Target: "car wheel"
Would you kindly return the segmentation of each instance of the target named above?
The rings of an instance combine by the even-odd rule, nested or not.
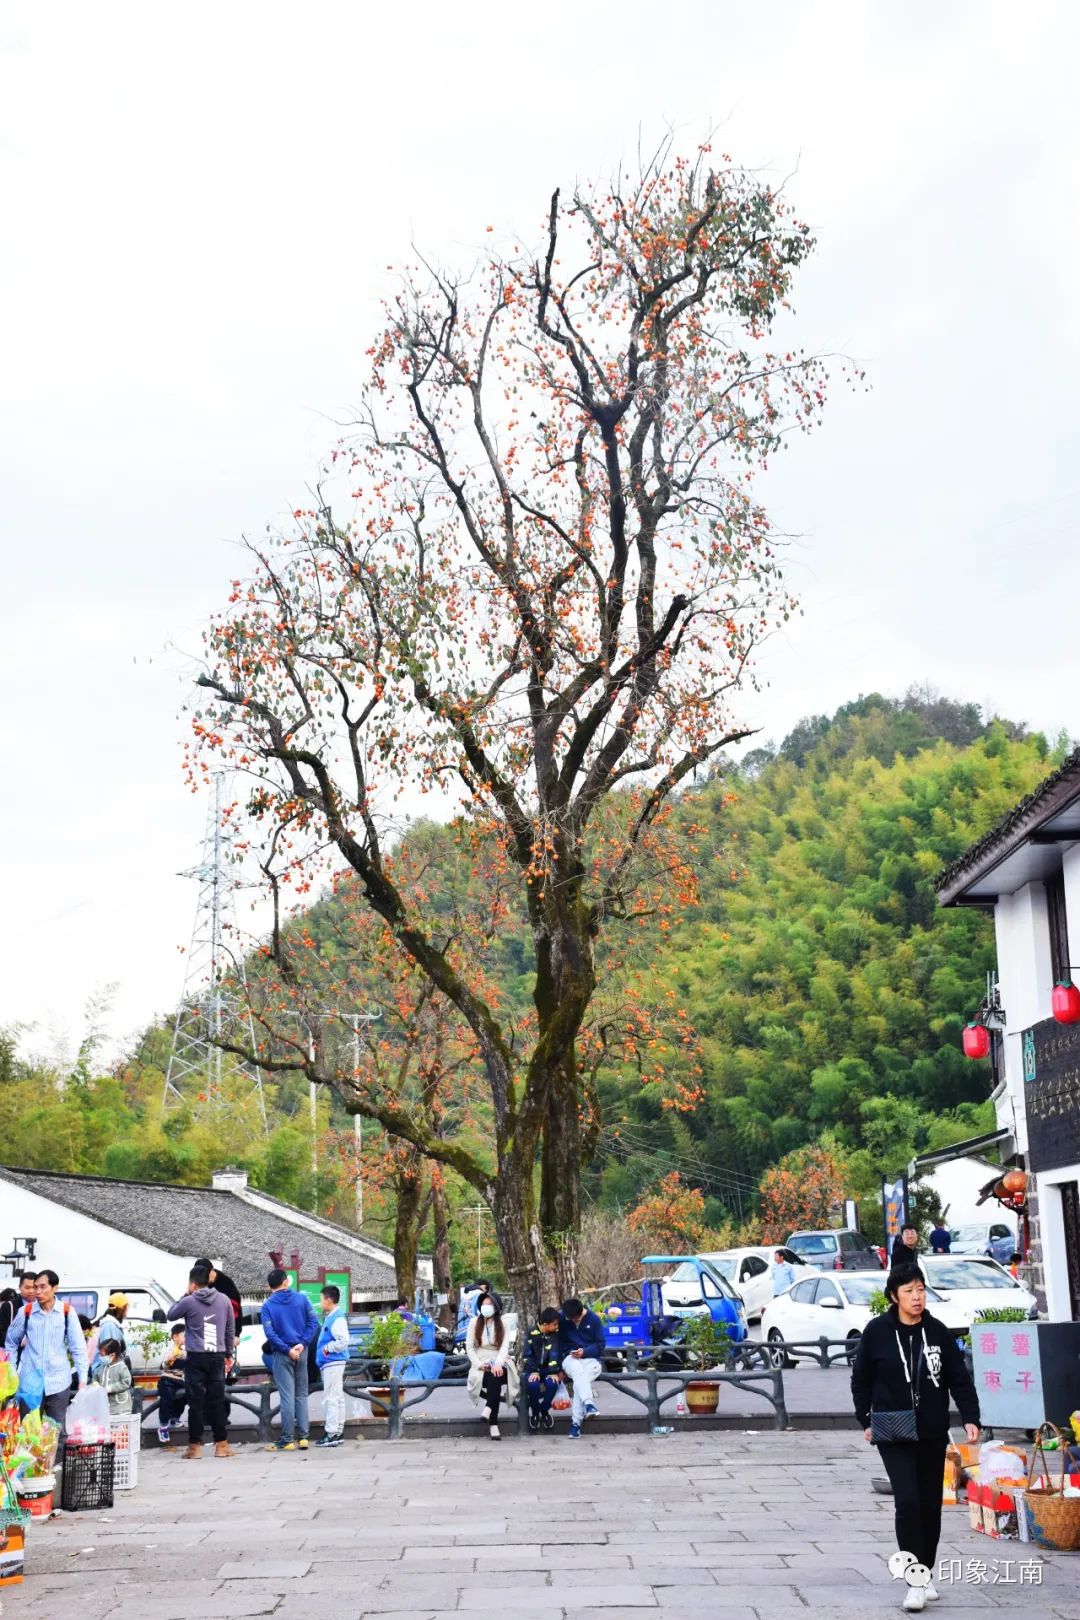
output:
[[[846,1359],[849,1366],[853,1364],[861,1336],[860,1332],[856,1331],[848,1334],[846,1342]]]
[[[775,1371],[793,1367],[794,1363],[790,1357],[782,1347],[783,1339],[782,1334],[776,1329],[771,1329],[768,1335],[768,1355],[769,1363]]]

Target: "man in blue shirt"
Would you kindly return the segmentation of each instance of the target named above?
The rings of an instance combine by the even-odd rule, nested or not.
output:
[[[62,1448],[64,1421],[71,1393],[73,1367],[80,1390],[87,1384],[88,1360],[85,1339],[76,1311],[54,1297],[60,1279],[54,1271],[45,1270],[37,1274],[35,1285],[35,1302],[16,1311],[6,1338],[5,1348],[10,1358],[18,1363],[21,1377],[38,1375],[44,1393],[38,1404],[44,1414],[60,1424]]]
[[[579,1299],[571,1298],[564,1302],[559,1319],[559,1344],[563,1371],[572,1387],[570,1438],[578,1438],[584,1422],[598,1415],[598,1409],[593,1400],[593,1382],[602,1372],[606,1341],[602,1323],[595,1313],[587,1309]]]
[[[271,1293],[261,1309],[261,1324],[270,1347],[274,1380],[279,1394],[281,1429],[280,1439],[267,1449],[283,1451],[308,1448],[309,1415],[308,1400],[308,1347],[319,1334],[320,1324],[307,1295],[293,1291],[286,1271],[275,1266],[266,1279]]]

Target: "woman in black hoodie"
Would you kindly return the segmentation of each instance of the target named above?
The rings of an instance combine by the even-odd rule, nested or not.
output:
[[[898,1548],[930,1571],[930,1583],[908,1589],[903,1608],[916,1612],[938,1595],[932,1581],[940,1532],[945,1452],[948,1441],[950,1395],[954,1398],[972,1444],[978,1439],[980,1416],[977,1393],[953,1334],[926,1310],[926,1281],[916,1263],[893,1265],[884,1288],[891,1303],[888,1311],[870,1322],[862,1335],[853,1368],[851,1386],[855,1411],[868,1443],[876,1443],[893,1490]],[[894,1429],[913,1428],[915,1438],[873,1441],[872,1414],[889,1414]]]

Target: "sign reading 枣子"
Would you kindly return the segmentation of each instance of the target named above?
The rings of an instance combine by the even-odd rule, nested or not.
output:
[[[971,1329],[973,1372],[983,1424],[994,1427],[1037,1428],[1046,1415],[1038,1337],[1034,1323],[997,1322],[977,1323]]]

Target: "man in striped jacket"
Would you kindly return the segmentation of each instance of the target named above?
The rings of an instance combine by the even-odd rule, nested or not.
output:
[[[60,1424],[62,1445],[64,1420],[70,1398],[73,1370],[80,1389],[86,1385],[88,1374],[87,1348],[77,1313],[67,1303],[56,1300],[55,1293],[60,1278],[53,1270],[43,1270],[36,1275],[35,1301],[17,1312],[8,1331],[5,1347],[10,1357],[18,1362],[21,1375],[28,1369],[39,1374],[44,1391],[40,1406],[44,1414]]]

